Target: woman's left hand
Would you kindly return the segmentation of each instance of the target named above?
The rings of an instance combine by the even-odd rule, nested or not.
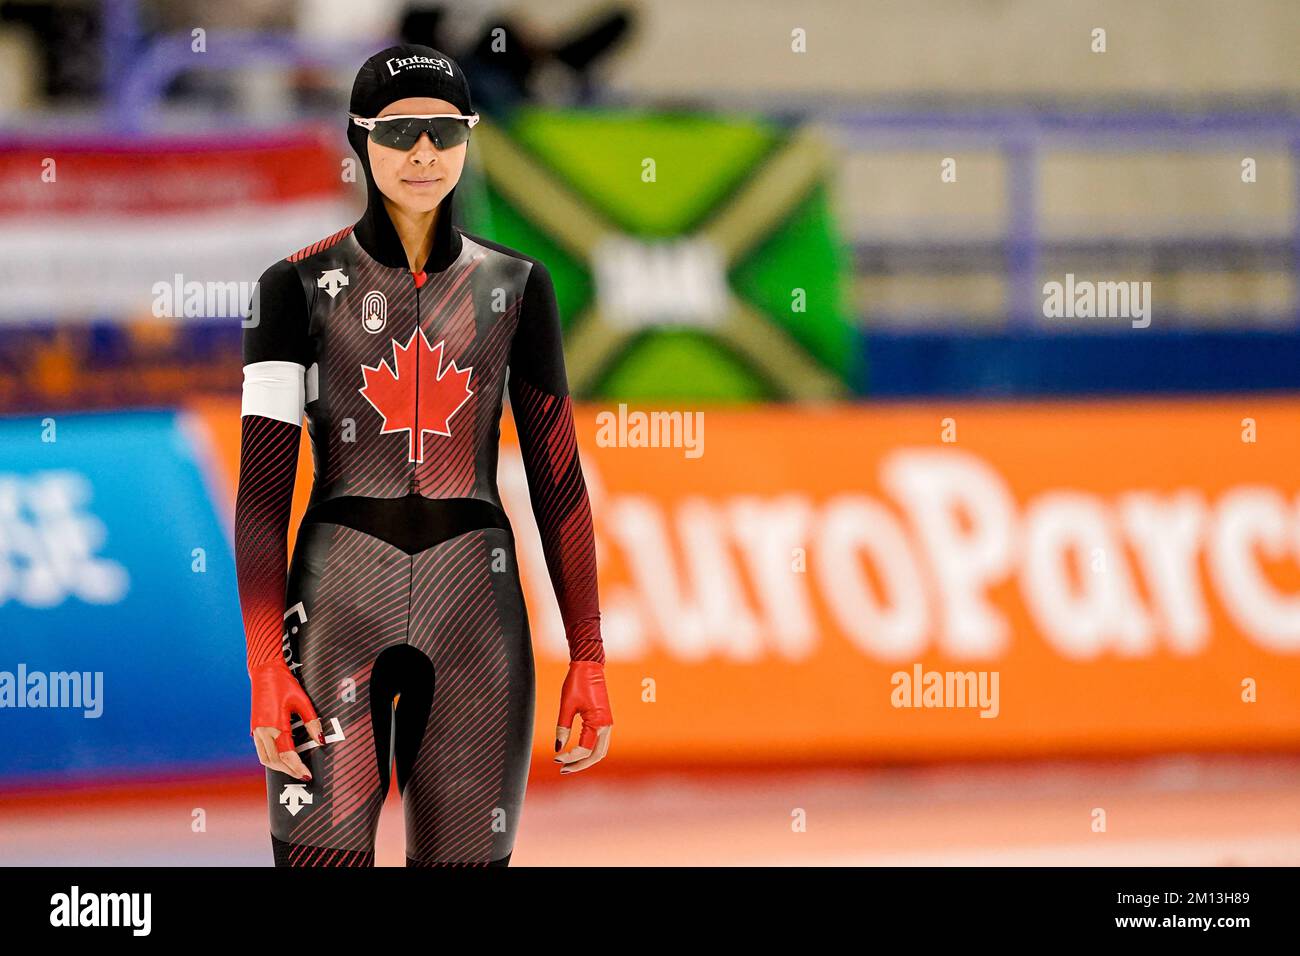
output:
[[[559,718],[557,725],[555,747],[558,755],[553,759],[562,766],[561,774],[575,773],[598,763],[608,753],[613,722],[606,687],[603,664],[593,661],[572,661],[562,688]],[[582,729],[578,746],[566,753],[559,753],[567,743],[575,715],[582,716]]]

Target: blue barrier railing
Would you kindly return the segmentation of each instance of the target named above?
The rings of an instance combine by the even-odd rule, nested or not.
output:
[[[955,398],[1018,399],[1115,396],[1145,394],[1182,395],[1300,391],[1300,331],[1198,330],[1058,333],[1024,330],[974,333],[870,331],[861,335],[864,375],[854,392],[875,399]]]
[[[139,24],[138,0],[104,0],[103,56],[105,67],[105,86],[111,119],[117,131],[127,134],[146,132],[157,120],[159,106],[169,85],[180,76],[195,69],[224,70],[267,64],[282,67],[354,67],[394,39],[385,37],[328,41],[315,38],[305,39],[289,34],[231,31],[213,31],[205,35],[202,52],[195,51],[195,38],[189,33],[173,33],[145,39]]]

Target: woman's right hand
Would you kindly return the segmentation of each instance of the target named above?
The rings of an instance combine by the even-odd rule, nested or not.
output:
[[[325,745],[321,723],[306,692],[281,657],[278,657],[250,670],[252,692],[251,731],[260,761],[266,767],[295,777],[305,782],[313,778],[294,747],[291,726],[292,714],[297,714],[303,721],[308,732],[321,746]]]

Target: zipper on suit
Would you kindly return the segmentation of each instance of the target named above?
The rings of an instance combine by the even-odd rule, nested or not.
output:
[[[417,459],[422,458],[423,442],[423,434],[418,420],[419,408],[419,368],[423,343],[423,335],[421,327],[420,290],[427,278],[426,272],[411,273],[416,288],[415,299],[415,329],[416,337],[411,341],[416,355],[415,368],[416,372],[415,405],[412,421],[417,443]],[[409,555],[410,572],[408,582],[408,607],[406,617],[406,643],[410,642],[411,617],[414,586],[414,555]],[[418,482],[417,475],[418,461],[412,463],[410,493],[418,493]]]
[[[412,470],[410,491],[414,493],[418,490],[417,468],[423,449],[423,433],[418,419],[419,411],[420,362],[422,357],[423,339],[421,327],[420,291],[427,278],[427,274],[422,271],[412,273],[412,278],[416,288],[415,297],[415,316],[416,336],[412,343],[415,353],[415,383],[414,398],[415,406],[412,419],[417,450],[417,461],[412,463]]]

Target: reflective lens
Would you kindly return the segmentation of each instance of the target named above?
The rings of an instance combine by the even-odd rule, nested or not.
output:
[[[422,134],[427,132],[434,146],[440,150],[456,146],[467,141],[470,134],[470,125],[466,119],[451,117],[408,117],[391,119],[376,119],[374,128],[369,132],[369,138],[378,145],[405,151],[414,146]]]

